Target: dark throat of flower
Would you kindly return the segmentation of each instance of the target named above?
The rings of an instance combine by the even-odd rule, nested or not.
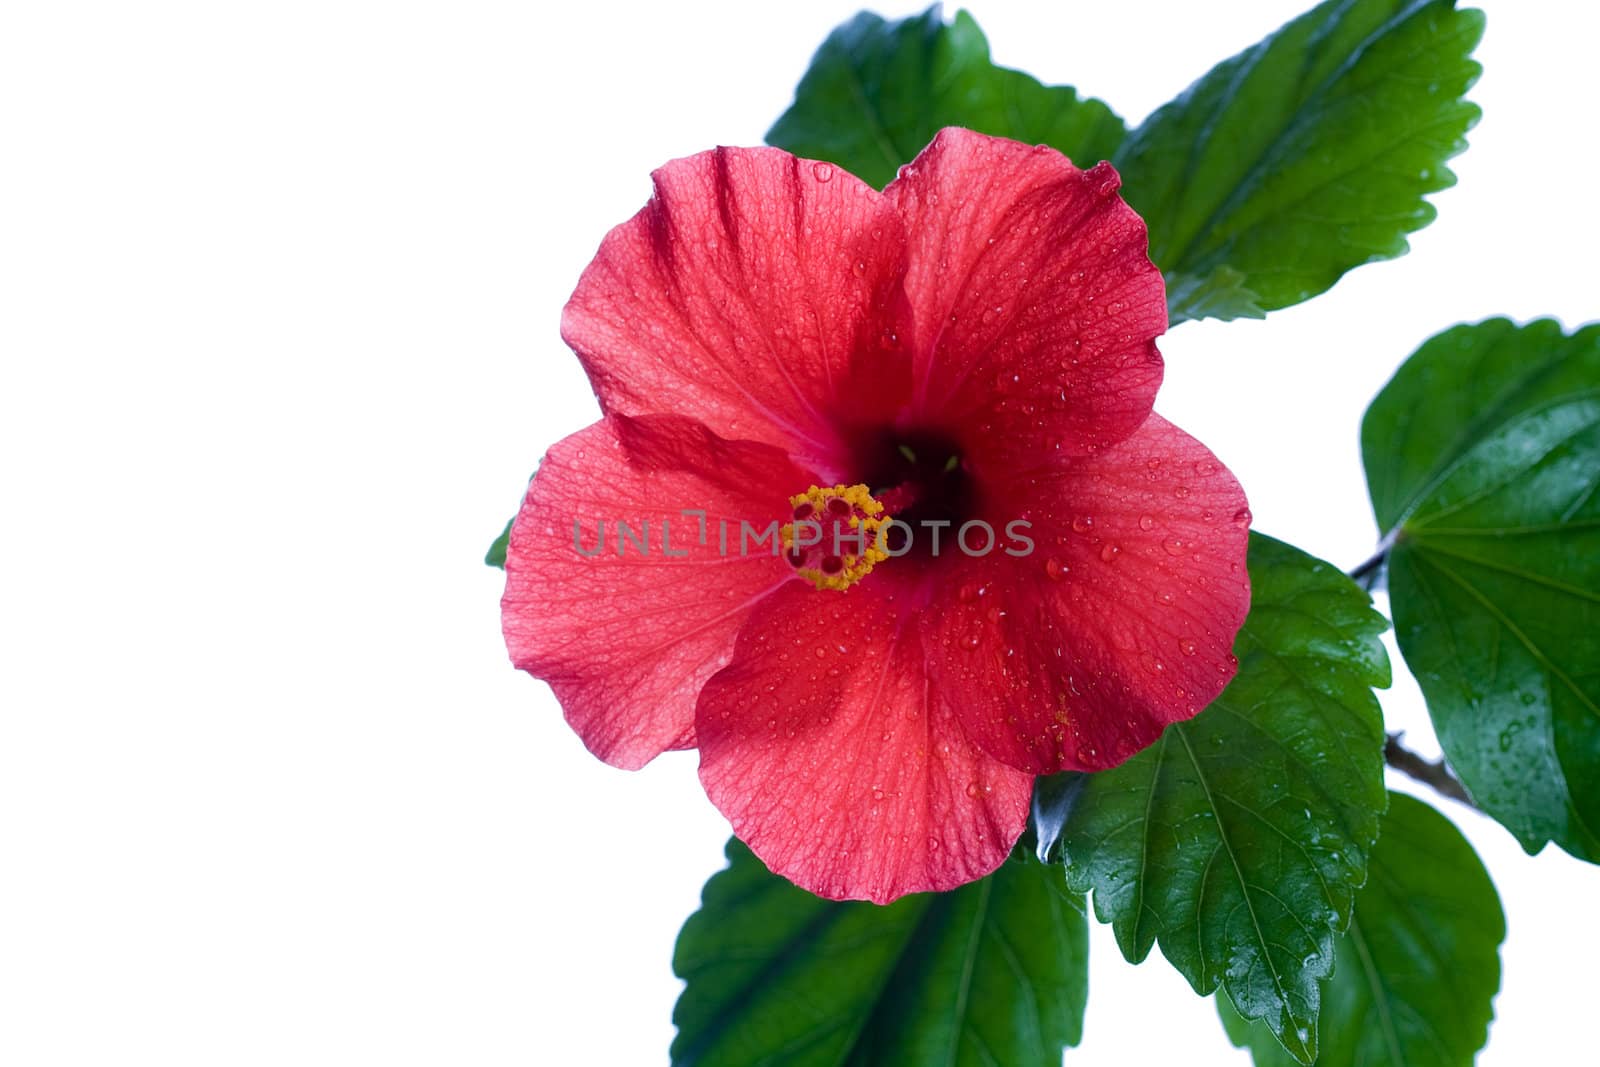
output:
[[[866,475],[862,482],[824,487],[815,485],[789,498],[791,514],[780,530],[781,549],[796,573],[820,590],[846,591],[885,561],[896,560],[896,566],[916,566],[933,558],[942,532],[951,535],[973,516],[972,481],[952,441],[938,434],[885,432],[867,436],[859,450],[856,469]]]
[[[943,434],[922,431],[904,432],[887,431],[867,437],[859,453],[867,484],[897,522],[889,527],[886,544],[890,554],[913,562],[931,557],[933,540],[928,534],[929,528],[955,530],[974,516],[976,505],[973,483],[956,442]]]

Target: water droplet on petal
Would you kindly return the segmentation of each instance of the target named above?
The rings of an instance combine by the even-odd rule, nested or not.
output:
[[[1149,515],[1141,515],[1138,521],[1140,529],[1147,531],[1153,528],[1154,524],[1153,518]]]
[[[1253,518],[1251,510],[1247,507],[1239,510],[1233,514],[1233,522],[1236,527],[1243,529],[1249,526]]]
[[[1086,182],[1092,185],[1098,195],[1102,197],[1111,197],[1120,187],[1121,181],[1120,177],[1110,163],[1102,161],[1087,171],[1084,176]]]
[[[813,164],[812,170],[816,181],[825,183],[830,181],[834,174],[834,167],[827,163],[818,162]]]
[[[1057,558],[1052,556],[1046,559],[1044,566],[1047,576],[1054,581],[1060,581],[1069,568]]]

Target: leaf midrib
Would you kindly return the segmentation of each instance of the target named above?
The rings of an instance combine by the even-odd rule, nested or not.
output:
[[[1261,925],[1242,867],[1223,826],[1224,818],[1215,801],[1209,781],[1190,742],[1184,724],[1175,724],[1172,729],[1182,742],[1212,813],[1218,839],[1234,870],[1251,922],[1262,957],[1272,978],[1274,989],[1285,1012],[1290,1012],[1288,993],[1271,958],[1271,949]],[[1201,925],[1198,912],[1195,919],[1198,929]]]
[[[888,130],[886,122],[868,95],[854,56],[847,53],[845,67],[848,74],[847,84],[854,99],[869,123],[872,141],[883,155],[892,176],[903,161],[899,157],[899,149]]]
[[[1348,933],[1361,961],[1362,969],[1378,1012],[1385,1043],[1388,1048],[1390,1059],[1389,1067],[1408,1067],[1409,1062],[1402,1050],[1392,1014],[1389,1008],[1387,989],[1376,967],[1368,945],[1361,929],[1358,916],[1353,916]]]
[[[1600,604],[1600,591],[1594,591],[1567,584],[1537,573],[1503,563],[1429,544],[1426,538],[1419,536],[1412,539],[1414,550],[1444,556],[1506,575],[1574,598]]]
[[[967,1015],[978,949],[982,939],[983,929],[987,921],[994,878],[984,878],[980,884],[980,894],[972,922],[972,929],[969,935],[957,996],[950,1042],[946,1063],[947,1067],[954,1067],[957,1061],[961,1038],[968,1025]]]

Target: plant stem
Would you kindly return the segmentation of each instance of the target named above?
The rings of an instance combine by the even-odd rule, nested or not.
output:
[[[1379,570],[1386,560],[1388,552],[1388,548],[1386,544],[1368,559],[1349,572],[1348,576],[1370,590],[1370,584],[1363,580],[1370,578]]]
[[[1416,780],[1429,786],[1442,795],[1476,809],[1475,804],[1463,785],[1450,769],[1444,760],[1431,761],[1408,749],[1402,743],[1403,733],[1395,732],[1387,735],[1384,753],[1386,764]]]

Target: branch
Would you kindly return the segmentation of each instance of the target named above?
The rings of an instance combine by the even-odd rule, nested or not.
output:
[[[1388,765],[1416,780],[1429,786],[1441,795],[1477,809],[1475,804],[1461,782],[1457,779],[1444,760],[1431,761],[1404,747],[1401,742],[1403,733],[1395,732],[1387,735],[1384,753],[1385,760]]]
[[[1388,545],[1383,545],[1375,554],[1348,573],[1348,577],[1357,582],[1370,592],[1373,584],[1371,580],[1385,563],[1388,555]]]

